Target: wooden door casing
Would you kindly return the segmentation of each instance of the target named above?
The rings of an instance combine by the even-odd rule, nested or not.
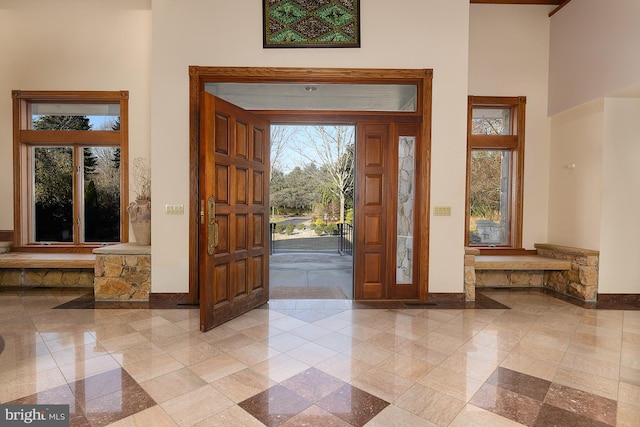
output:
[[[201,126],[201,156],[200,175],[201,207],[200,254],[200,284],[201,330],[208,330],[265,303],[268,299],[269,264],[268,259],[268,231],[269,122],[227,102],[205,93],[203,99]],[[215,202],[215,220],[218,230],[218,242],[213,254],[209,254],[209,201],[212,196]]]

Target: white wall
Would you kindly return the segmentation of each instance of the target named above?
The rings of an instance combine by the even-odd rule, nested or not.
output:
[[[360,49],[262,49],[262,7],[253,0],[218,1],[196,0],[185,2],[166,0],[153,0],[153,39],[151,133],[153,181],[153,292],[188,292],[188,216],[163,215],[163,205],[168,204],[188,204],[189,188],[188,137],[188,65],[221,66],[376,68],[433,68],[432,184],[431,204],[452,206],[452,217],[431,218],[430,292],[462,292],[463,231],[464,218],[466,117],[469,0],[396,0],[391,8],[389,0],[366,0],[361,7],[362,41]]]
[[[150,148],[149,117],[151,14],[149,0],[113,0],[106,2],[91,0],[1,0],[0,5],[0,201],[0,230],[13,230],[12,105],[11,90],[129,90],[130,126],[130,157],[143,156],[148,157]]]
[[[552,119],[551,162],[550,181],[548,243],[596,250],[600,249],[602,173],[602,163],[604,124],[603,119],[604,103],[601,99],[556,115]]]
[[[547,116],[549,49],[549,21],[548,14],[553,8],[548,6],[497,5],[472,4],[470,8],[469,53],[469,95],[482,96],[526,96],[525,154],[523,244],[525,248],[533,249],[535,243],[546,242],[547,234],[548,191],[550,134],[550,120]]]
[[[599,293],[640,293],[640,270],[636,267],[640,256],[640,226],[638,225],[640,217],[640,192],[637,187],[640,183],[640,128],[640,99],[605,98],[604,103],[604,115],[602,197],[601,246]]]
[[[571,2],[551,18],[550,73],[549,96],[549,114],[553,115],[564,110],[614,93],[640,83],[640,56],[638,49],[640,41],[640,0],[577,0]]]

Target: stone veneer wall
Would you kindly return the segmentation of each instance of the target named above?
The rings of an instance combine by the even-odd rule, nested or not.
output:
[[[599,262],[599,251],[575,248],[548,244],[535,244],[539,256],[560,259],[571,261],[571,270],[565,271],[553,271],[545,272],[544,282],[545,286],[562,293],[587,301],[596,301],[598,292]]]
[[[481,287],[491,286],[492,287],[542,287],[544,284],[544,272],[540,270],[479,270],[475,272],[476,276],[476,286]]]
[[[94,273],[92,269],[52,269],[4,268],[0,270],[0,286],[54,287],[93,287]]]
[[[96,253],[95,269],[95,278],[93,282],[95,301],[148,301],[151,287],[151,262],[150,247],[131,244],[122,244],[109,247],[96,249],[92,252]]]
[[[465,301],[475,301],[477,274],[475,268],[475,256],[479,255],[480,251],[477,249],[465,247],[464,268],[464,281]]]

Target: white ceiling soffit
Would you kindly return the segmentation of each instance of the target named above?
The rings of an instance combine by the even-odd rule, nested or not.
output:
[[[413,85],[341,84],[305,84],[253,83],[206,83],[205,91],[247,110],[316,111],[364,111],[387,112],[416,112],[416,105],[417,87]]]

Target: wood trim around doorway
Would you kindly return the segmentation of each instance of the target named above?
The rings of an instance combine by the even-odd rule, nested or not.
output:
[[[421,257],[418,265],[419,299],[426,302],[428,295],[429,230],[429,198],[430,180],[432,93],[432,81],[433,71],[429,69],[358,69],[294,68],[220,67],[189,66],[190,89],[189,110],[189,159],[190,163],[189,240],[189,301],[193,303],[199,301],[198,252],[200,200],[198,187],[200,170],[199,160],[200,114],[201,95],[205,89],[205,84],[214,82],[259,83],[331,83],[354,84],[416,84],[418,91],[417,108],[415,112],[379,113],[332,111],[255,111],[256,114],[264,115],[272,120],[298,122],[310,121],[321,122],[333,122],[338,119],[352,121],[374,121],[383,116],[393,116],[394,120],[414,122],[420,120],[423,124],[421,132],[421,152],[416,153],[422,161],[418,163],[423,179],[417,183],[417,191],[422,195],[418,214],[423,221],[420,226],[419,245]]]

